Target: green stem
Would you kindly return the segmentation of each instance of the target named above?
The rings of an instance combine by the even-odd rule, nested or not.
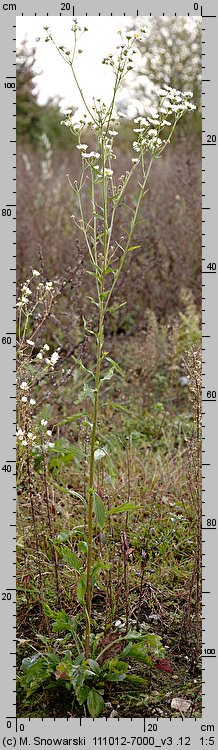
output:
[[[128,236],[126,246],[122,255],[119,267],[115,275],[114,274],[114,279],[104,307],[104,314],[105,314],[109,304],[110,299],[112,294],[118,278],[122,269],[130,244],[133,232],[135,228],[137,222],[138,214],[141,202],[149,175],[153,163],[154,157],[152,157],[148,166],[148,168],[140,190],[133,218],[131,222],[131,227]]]
[[[90,651],[90,632],[91,610],[91,586],[92,564],[93,531],[93,506],[94,484],[94,457],[96,437],[98,414],[99,391],[100,387],[101,354],[103,343],[103,322],[104,318],[103,311],[103,304],[101,304],[100,311],[98,336],[97,337],[97,356],[95,380],[95,394],[93,412],[93,416],[91,442],[90,462],[89,481],[88,514],[88,544],[87,567],[86,590],[86,622],[85,645],[85,658],[88,659]]]

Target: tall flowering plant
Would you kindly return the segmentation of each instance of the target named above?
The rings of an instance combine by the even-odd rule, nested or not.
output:
[[[113,293],[128,254],[138,248],[133,243],[134,232],[139,216],[140,207],[147,189],[147,185],[152,166],[156,159],[160,157],[171,139],[178,122],[185,113],[194,109],[191,91],[180,92],[166,84],[157,91],[157,106],[149,115],[136,117],[134,121],[132,151],[129,170],[115,181],[113,165],[116,158],[114,144],[119,132],[120,119],[123,115],[116,112],[116,96],[121,84],[126,76],[134,67],[135,41],[143,37],[145,30],[142,28],[139,34],[120,31],[120,40],[115,55],[109,54],[101,63],[111,67],[113,74],[113,84],[110,101],[107,105],[99,99],[93,99],[91,107],[87,102],[77,77],[76,68],[77,55],[81,55],[80,42],[81,38],[87,31],[86,27],[82,28],[75,19],[71,28],[73,42],[72,51],[61,45],[57,45],[48,27],[44,27],[46,32],[45,42],[52,42],[63,59],[70,68],[83,102],[85,113],[77,123],[69,113],[63,123],[78,139],[77,147],[81,157],[81,168],[79,180],[73,182],[68,175],[69,183],[77,200],[78,214],[72,217],[85,241],[90,260],[91,268],[90,272],[95,281],[96,296],[89,298],[97,311],[97,329],[90,327],[84,319],[85,331],[95,338],[96,359],[92,377],[92,387],[84,388],[84,398],[90,397],[92,404],[92,416],[90,426],[89,478],[87,503],[88,507],[87,556],[86,573],[80,575],[78,594],[80,603],[84,604],[86,621],[85,642],[85,659],[89,660],[90,648],[92,601],[92,590],[96,581],[97,569],[93,562],[93,525],[95,516],[99,525],[103,525],[106,512],[103,502],[96,491],[95,472],[96,461],[104,455],[104,448],[96,445],[96,437],[99,414],[99,400],[104,381],[110,379],[116,371],[120,372],[119,365],[109,357],[104,344],[104,331],[106,314],[118,308],[113,303]],[[125,198],[132,179],[137,176],[138,193],[126,233],[121,229],[119,239],[114,239],[114,226],[118,208]],[[93,133],[95,144],[94,150],[90,150],[84,139],[87,129]],[[84,192],[87,187],[91,198],[91,214],[87,215],[84,200]]]

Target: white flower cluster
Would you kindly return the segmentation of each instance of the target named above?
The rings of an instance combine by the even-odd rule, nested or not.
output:
[[[40,272],[33,268],[32,273],[32,277],[27,279],[21,286],[21,294],[18,299],[17,306],[22,313],[22,308],[26,309],[27,306],[31,300],[32,294],[30,287],[31,282],[40,275]],[[49,293],[53,293],[54,289],[54,282],[50,281],[44,282],[38,282],[37,287],[36,285],[36,290],[38,301],[43,299],[44,295],[48,295]],[[34,305],[34,301],[30,304]]]
[[[29,286],[31,279],[27,279],[25,283],[22,284],[21,289],[21,295],[18,300],[17,307],[22,307],[28,304],[29,302],[29,298],[32,294],[32,292]]]
[[[45,361],[46,364],[52,366],[53,369],[54,367],[57,362],[59,358],[59,355],[57,351],[54,351],[49,359],[47,356],[45,360],[44,359],[45,353],[48,352],[50,348],[48,344],[45,344],[41,350],[40,350],[36,356],[36,359],[40,361]]]
[[[168,127],[172,128],[175,123],[186,111],[191,111],[196,109],[195,105],[191,102],[193,95],[190,91],[181,92],[167,85],[156,92],[160,100],[158,111],[149,117],[139,116],[133,120],[137,126],[133,130],[137,135],[137,139],[133,143],[133,148],[135,152],[139,154],[138,158],[133,158],[131,162],[137,163],[140,157],[145,151],[150,151],[153,155],[158,155],[168,139],[162,139],[162,130]]]
[[[193,97],[193,92],[187,91],[182,92],[178,90],[167,85],[164,85],[162,89],[158,89],[157,94],[161,100],[160,112],[165,113],[163,114],[183,113],[186,111],[194,111],[196,108],[194,104],[190,101]]]
[[[33,433],[32,431],[25,431],[21,428],[19,426],[16,433],[17,441],[20,443],[25,447],[29,444],[34,444],[34,443],[37,439],[38,435]],[[44,444],[44,448],[52,448],[55,446],[55,442],[47,442],[47,440]],[[43,419],[42,418],[39,428],[40,434],[41,432],[41,428],[43,428],[47,426],[47,420]],[[49,437],[50,438],[52,434],[51,430],[46,430],[44,434],[44,435]],[[37,448],[36,443],[35,445],[35,449]]]

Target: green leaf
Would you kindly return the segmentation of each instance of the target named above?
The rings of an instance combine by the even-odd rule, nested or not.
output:
[[[127,512],[134,511],[138,510],[144,506],[134,505],[133,503],[129,503],[127,502],[117,506],[111,508],[107,511],[109,515],[114,515],[114,514]]]
[[[66,547],[61,547],[60,549],[60,553],[63,560],[68,567],[76,571],[76,572],[80,572],[82,564],[81,561],[74,552],[70,550]]]
[[[78,544],[78,549],[79,551],[84,553],[87,554],[88,550],[88,545],[86,541],[85,540],[81,540]]]
[[[85,367],[81,359],[77,358],[73,355],[71,355],[74,362],[84,371],[89,374],[94,378],[94,376],[93,372]]]
[[[111,363],[113,367],[116,372],[123,376],[123,370],[119,364],[114,360],[110,357],[108,356],[107,355],[106,360]]]
[[[99,665],[98,662],[92,659],[88,659],[88,663],[92,671],[97,675],[99,675],[101,670]]]
[[[84,317],[85,316],[82,316],[84,328],[85,332],[91,335],[94,335],[96,338],[96,334],[95,331],[92,330],[88,328],[87,322],[86,321]]]
[[[126,680],[134,685],[138,685],[142,687],[146,687],[147,685],[147,680],[146,680],[138,675],[131,674],[127,674],[126,676]]]
[[[87,698],[90,691],[90,689],[89,685],[84,685],[82,686],[76,690],[76,697],[79,704],[79,705],[83,705]]]
[[[132,642],[130,642],[124,649],[121,653],[122,657],[126,657],[131,658],[142,663],[148,663],[148,653],[147,655],[145,649],[140,643],[136,644],[132,644]]]
[[[98,308],[100,307],[100,303],[96,302],[96,300],[94,300],[92,296],[87,296],[87,299],[91,301],[92,305],[93,304]]]
[[[43,611],[53,622],[52,628],[53,632],[68,632],[72,633],[75,628],[75,622],[73,618],[71,619],[64,610],[58,611],[53,611],[47,604],[43,604]]]
[[[106,510],[104,504],[102,500],[96,492],[94,492],[93,509],[96,519],[96,521],[98,525],[101,529],[103,528],[105,524],[106,514]]]
[[[91,589],[92,591],[94,587],[99,578],[100,572],[105,569],[106,566],[105,565],[102,561],[99,561],[93,565],[91,576]]]
[[[66,424],[70,423],[80,418],[85,418],[86,414],[81,412],[74,415],[70,416],[67,418],[57,423],[55,423],[54,427],[58,426],[62,426]]]
[[[105,381],[111,380],[110,379],[113,377],[114,373],[114,367],[112,367],[106,372],[105,372],[103,376],[100,380],[100,384],[101,384]]]
[[[97,718],[102,712],[104,708],[104,700],[102,696],[93,688],[89,692],[87,699],[87,704],[90,715],[94,718]]]
[[[89,398],[94,402],[95,394],[95,390],[90,386],[85,383],[84,382],[83,389],[83,390],[79,395],[75,403],[77,404],[80,403],[86,399]]]
[[[27,671],[38,659],[40,655],[39,654],[35,654],[31,657],[27,657],[22,660],[22,669],[25,674]]]
[[[130,641],[121,653],[122,657],[130,658],[142,663],[146,664],[150,666],[152,663],[153,655],[157,656],[164,656],[165,654],[163,647],[160,643],[160,638],[152,634],[152,644],[149,645],[148,640],[144,638],[143,642],[134,643]],[[129,636],[132,635],[129,632]],[[127,638],[128,636],[124,636]]]
[[[132,631],[128,631],[125,636],[125,640],[141,642],[145,642],[147,640],[147,636],[145,633],[141,633],[134,630]]]
[[[114,306],[108,308],[108,312],[114,312],[123,307],[128,303],[126,302],[122,302],[124,303],[114,305]]]
[[[80,604],[83,605],[84,605],[85,600],[86,588],[86,580],[85,573],[82,573],[77,584],[76,595],[77,593],[77,598]]]
[[[81,664],[75,665],[75,661],[72,669],[71,672],[71,681],[75,691],[75,692],[77,696],[77,690],[81,688],[84,682],[86,675],[86,669],[85,664]]]
[[[130,410],[126,407],[125,407],[117,402],[113,402],[112,401],[111,406],[114,408],[112,409],[121,410],[130,415],[131,414]]]
[[[123,681],[126,677],[126,675],[128,668],[127,664],[116,657],[112,659],[106,660],[101,670],[101,675],[104,682],[111,681],[109,682]]]
[[[27,698],[29,697],[40,688],[41,688],[42,684],[49,681],[49,679],[54,672],[59,662],[60,657],[54,654],[46,654],[46,656],[37,655],[36,654],[37,658],[31,657],[29,665],[25,659],[23,667],[25,671],[21,679],[21,683],[26,691]]]
[[[71,489],[62,487],[62,486],[57,483],[53,481],[52,482],[53,486],[61,492],[63,493],[61,494],[67,494],[77,498],[81,500],[85,507],[87,507],[87,505],[86,501],[82,495],[76,491],[75,491]]]
[[[117,682],[124,681],[126,678],[126,672],[117,672],[113,671],[115,672],[108,672],[107,675],[107,681],[112,682]]]

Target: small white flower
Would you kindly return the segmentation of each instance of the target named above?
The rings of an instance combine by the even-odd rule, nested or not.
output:
[[[86,144],[79,144],[76,146],[78,150],[86,151],[86,150],[88,147],[88,145]]]
[[[28,385],[26,381],[22,381],[22,382],[20,386],[21,389],[24,390],[28,389]]]
[[[42,418],[41,423],[42,426],[46,426],[48,422],[47,420],[43,419]]]
[[[35,276],[36,277],[40,275],[40,272],[35,269],[34,268],[32,272],[33,276]]]
[[[186,101],[185,104],[188,109],[193,111],[196,110],[196,106],[191,103],[191,102],[186,104]]]
[[[131,159],[132,163],[138,163],[139,159],[138,161],[138,158],[133,158]]]
[[[114,130],[110,130],[108,131],[111,136],[115,136],[118,135],[118,131]]]
[[[40,352],[38,353],[36,358],[40,360],[44,359],[43,358],[42,352]]]
[[[50,361],[52,365],[55,365],[57,362],[59,358],[59,356],[58,352],[53,352],[53,355],[52,353]]]
[[[155,126],[159,126],[161,124],[159,119],[155,118],[150,118],[150,125]]]
[[[24,395],[21,399],[22,402],[25,403],[27,402],[27,397],[25,396]]]
[[[34,346],[34,341],[28,339],[27,341],[26,339],[26,343],[31,346]]]
[[[157,91],[157,95],[160,96],[166,96],[168,95],[168,91],[164,89],[160,89]]]
[[[52,434],[51,430],[47,430],[47,435],[49,436],[53,435]]]
[[[45,290],[51,290],[53,286],[53,282],[49,281],[51,282],[46,282],[45,288],[47,289]]]
[[[22,292],[23,291],[25,295],[29,296],[33,294],[32,293],[30,289],[24,284],[22,288]]]
[[[33,439],[33,433],[32,432],[28,432],[28,437],[29,439]]]
[[[140,147],[137,141],[134,141],[133,144],[133,148],[136,152],[140,152]]]
[[[20,428],[18,428],[16,434],[16,435],[18,439],[22,439],[24,435],[24,433],[22,429]]]
[[[148,135],[156,135],[157,133],[157,129],[153,128],[148,131]]]
[[[22,443],[23,446],[27,446],[27,441],[25,440],[23,440]]]
[[[30,401],[30,405],[35,405],[36,402],[35,399],[31,398]]]
[[[97,159],[100,158],[100,154],[98,152],[90,151],[92,152],[82,154],[83,158],[91,159],[93,158]]]
[[[53,442],[49,442],[48,445],[48,447],[53,448],[55,445],[55,443]]]
[[[43,348],[45,351],[49,351],[50,347],[48,344],[45,344],[43,347]]]
[[[28,298],[24,296],[22,296],[21,300],[21,304],[22,303],[26,304],[28,302]]]
[[[105,175],[110,177],[111,176],[113,175],[113,170],[108,168],[107,167],[104,171],[104,173]]]

